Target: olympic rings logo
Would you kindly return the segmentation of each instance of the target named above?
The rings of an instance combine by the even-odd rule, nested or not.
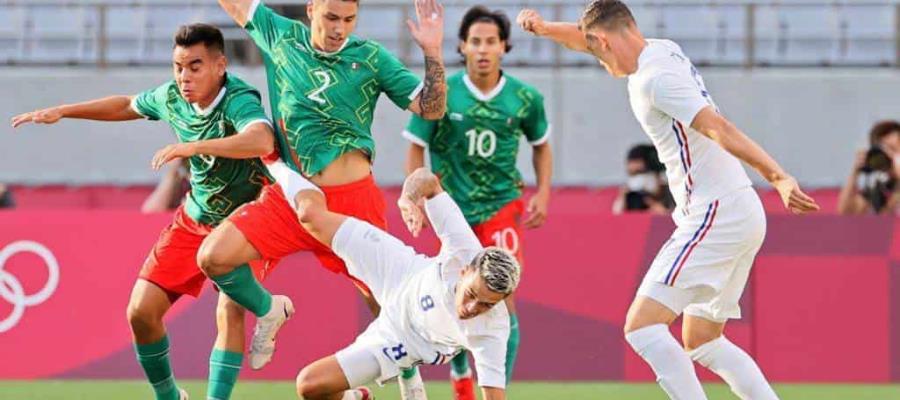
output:
[[[4,319],[0,320],[0,333],[6,332],[16,326],[22,318],[26,308],[38,305],[47,300],[55,291],[58,285],[60,273],[59,265],[55,257],[49,249],[43,245],[34,241],[23,240],[12,243],[0,250],[0,297],[14,306],[12,312]],[[47,282],[42,289],[33,294],[26,294],[22,285],[18,278],[3,269],[8,259],[19,252],[29,252],[37,255],[43,260],[48,272]]]

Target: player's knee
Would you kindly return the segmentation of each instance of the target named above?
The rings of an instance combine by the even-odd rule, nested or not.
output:
[[[305,225],[311,224],[315,226],[315,221],[327,210],[321,194],[313,191],[302,191],[296,196],[297,204],[296,212],[300,222]]]
[[[704,332],[690,332],[682,336],[683,346],[685,350],[689,352],[694,350],[716,339],[722,335],[718,333]]]
[[[214,242],[204,241],[197,253],[197,263],[200,269],[208,276],[218,276],[226,274],[232,269],[224,252],[217,248],[220,247]]]
[[[157,312],[141,306],[138,304],[129,304],[126,311],[126,317],[134,333],[138,334],[151,329],[162,323],[162,316]]]
[[[298,398],[310,400],[321,398],[327,396],[326,389],[322,382],[316,378],[314,372],[313,374],[308,367],[302,370],[298,375],[296,381],[296,387]]]

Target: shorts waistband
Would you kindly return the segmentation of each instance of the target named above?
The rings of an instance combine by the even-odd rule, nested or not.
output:
[[[375,187],[377,188],[373,174],[370,174],[363,178],[356,181],[340,185],[326,186],[320,186],[320,188],[325,194],[325,195],[342,193],[360,190]]]

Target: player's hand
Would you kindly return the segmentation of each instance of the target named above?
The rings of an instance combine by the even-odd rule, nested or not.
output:
[[[539,227],[545,223],[547,217],[550,195],[550,191],[539,191],[530,198],[527,208],[528,215],[523,224],[526,228],[531,229]]]
[[[535,35],[540,36],[544,35],[546,31],[546,26],[543,18],[535,9],[523,9],[518,15],[515,22],[524,30]]]
[[[787,176],[780,179],[773,181],[772,184],[779,194],[786,208],[794,214],[803,214],[817,211],[821,208],[812,198],[801,191],[797,182],[792,176]]]
[[[418,25],[411,20],[407,20],[407,24],[414,39],[426,55],[430,53],[440,55],[442,51],[444,28],[444,7],[436,0],[415,0],[415,6],[416,16]]]
[[[54,107],[21,114],[16,116],[11,119],[11,124],[14,129],[22,125],[30,122],[40,124],[53,124],[60,120],[63,116],[59,108]]]
[[[413,237],[417,237],[425,225],[425,214],[423,210],[424,206],[424,198],[419,199],[416,201],[405,195],[401,195],[397,202],[403,220]]]
[[[157,151],[152,160],[151,165],[154,170],[158,170],[171,160],[179,158],[187,158],[196,155],[195,148],[192,143],[177,143],[168,145]]]

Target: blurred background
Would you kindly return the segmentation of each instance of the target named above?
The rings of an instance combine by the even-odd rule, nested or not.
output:
[[[900,373],[900,226],[897,222],[900,172],[900,3],[896,0],[827,1],[799,0],[640,1],[627,1],[645,36],[676,40],[697,66],[722,112],[779,160],[824,207],[819,216],[799,219],[786,214],[776,194],[751,171],[769,214],[769,233],[743,301],[745,318],[728,327],[731,339],[747,348],[774,382],[893,384],[871,397],[861,387],[851,387],[847,398],[899,398]],[[181,197],[160,200],[160,186],[180,187],[178,167],[157,174],[149,168],[154,151],[176,139],[165,124],[141,121],[115,124],[68,120],[52,126],[0,127],[0,208],[0,296],[0,379],[139,379],[124,313],[130,287],[157,234],[172,218],[165,211]],[[589,56],[571,52],[514,28],[505,71],[537,87],[545,96],[548,115],[553,126],[554,190],[547,225],[525,235],[526,274],[519,299],[524,337],[516,377],[524,381],[604,381],[653,382],[652,372],[628,348],[620,336],[625,310],[645,269],[673,228],[665,210],[622,200],[637,190],[639,199],[664,199],[664,185],[638,189],[628,183],[637,175],[661,172],[653,167],[655,155],[639,146],[647,141],[630,110],[624,81],[613,79]],[[134,0],[0,0],[0,116],[8,117],[35,109],[115,94],[135,94],[171,79],[172,34],[183,23],[207,21],[223,28],[231,71],[263,89],[266,75],[256,48],[214,1]],[[291,379],[304,364],[347,345],[370,318],[349,284],[319,268],[308,254],[287,259],[266,286],[293,296],[300,316],[285,329],[275,361],[263,372],[242,371],[243,379]],[[215,293],[209,289],[197,300],[180,301],[169,317],[178,377],[204,379],[214,328]],[[379,41],[418,71],[423,60],[403,21],[415,13],[410,0],[362,0],[357,35]],[[391,205],[398,194],[408,142],[400,136],[409,115],[385,101],[377,111],[372,131],[378,146],[374,172]],[[514,17],[522,7],[537,8],[548,20],[576,20],[585,4],[584,0],[493,0],[479,2]],[[452,72],[462,67],[455,34],[462,14],[478,1],[446,0],[445,61]],[[265,0],[286,17],[305,19],[305,1]],[[12,278],[34,296],[27,306],[10,300]],[[33,386],[20,390],[0,383],[0,398],[33,398]],[[528,146],[523,143],[519,166],[529,183],[534,181]],[[391,210],[391,232],[407,239],[396,212]],[[445,380],[446,369],[426,371],[426,378]],[[433,251],[433,240],[413,241],[422,251]],[[626,160],[638,160],[644,167],[626,168]],[[46,252],[22,244],[38,243]]]

